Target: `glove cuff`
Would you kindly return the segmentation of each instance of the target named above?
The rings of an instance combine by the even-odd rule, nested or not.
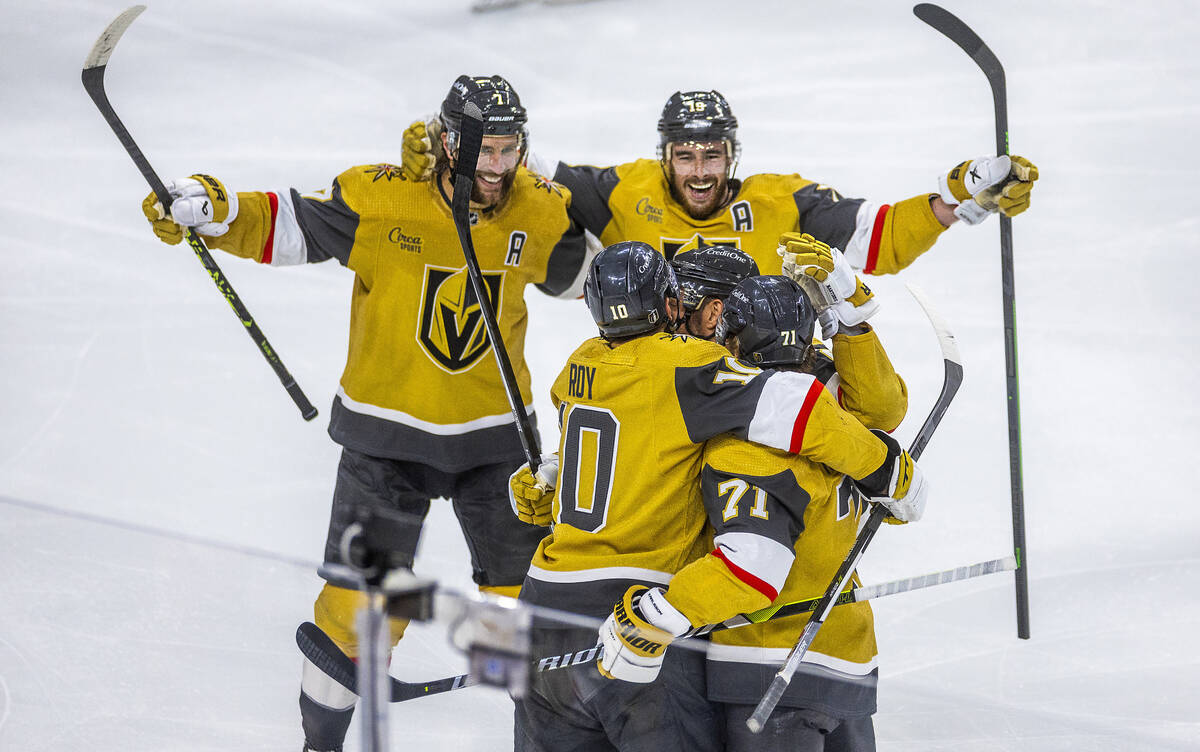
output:
[[[660,588],[656,587],[648,590],[642,594],[637,607],[643,618],[652,625],[677,637],[688,631],[692,626],[689,620],[667,600],[665,592]]]
[[[970,199],[959,204],[954,210],[954,214],[966,224],[974,226],[984,221],[992,213],[978,204],[974,199]]]
[[[938,176],[937,193],[944,202],[950,205],[956,205],[961,203],[964,199],[955,196],[951,190],[948,180],[949,174],[943,173]]]

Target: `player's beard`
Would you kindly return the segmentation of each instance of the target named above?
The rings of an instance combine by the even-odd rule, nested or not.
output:
[[[510,192],[511,187],[515,178],[516,169],[508,171],[500,176],[500,182],[492,184],[482,179],[484,175],[495,178],[495,173],[481,173],[477,172],[472,186],[471,199],[472,204],[481,208],[496,208],[503,204]]]
[[[671,170],[670,183],[672,195],[684,208],[688,215],[694,219],[707,219],[723,206],[728,192],[728,177],[724,174],[709,175],[702,177],[693,176],[681,177]]]

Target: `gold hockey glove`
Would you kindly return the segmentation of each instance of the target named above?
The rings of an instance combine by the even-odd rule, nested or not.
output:
[[[996,192],[990,200],[994,200],[1000,212],[1006,216],[1013,217],[1028,209],[1030,202],[1030,196],[1034,183],[1038,178],[1038,168],[1027,159],[1020,156],[1011,156],[1011,162],[1012,168],[1007,180],[1001,184],[989,190]]]
[[[402,141],[402,174],[405,179],[419,182],[431,179],[436,161],[437,148],[440,144],[440,128],[436,127],[438,123],[436,118],[428,122],[416,120],[404,131]]]
[[[784,275],[798,281],[800,275],[808,276],[822,283],[835,271],[835,262],[830,246],[806,233],[788,232],[780,236],[777,251],[783,260],[782,265]]]
[[[629,588],[599,630],[599,643],[604,647],[598,666],[601,674],[608,678],[639,683],[649,683],[655,680],[661,668],[667,646],[675,638],[690,629],[690,622],[673,606],[668,602],[661,588],[650,589],[642,585],[636,585]]]
[[[509,477],[509,496],[511,508],[519,520],[528,524],[540,526],[548,526],[553,522],[552,509],[555,487],[558,475],[558,459],[556,455],[544,456],[536,474],[532,473],[528,465],[523,465]]]
[[[1028,209],[1031,190],[1038,177],[1038,168],[1024,157],[1003,155],[984,157],[960,163],[946,175],[939,178],[939,195],[948,204],[957,204],[954,214],[968,224],[978,224],[990,214],[999,211],[1010,218]]]
[[[196,174],[190,177],[173,180],[164,185],[173,199],[168,216],[153,191],[142,201],[142,209],[154,232],[163,242],[173,245],[182,241],[184,226],[193,227],[200,235],[217,236],[225,234],[238,213],[238,201],[236,193],[230,192],[218,179],[202,174]]]

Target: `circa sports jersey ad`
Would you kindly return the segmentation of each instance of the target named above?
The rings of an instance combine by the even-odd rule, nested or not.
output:
[[[212,0],[202,4],[15,3],[5,47],[18,74],[0,78],[8,108],[1,249],[10,254],[0,350],[6,389],[0,468],[0,749],[617,752],[1151,751],[1200,749],[1194,645],[1197,605],[1179,591],[1195,576],[1200,513],[1178,480],[1196,442],[1193,259],[1200,257],[1188,172],[1177,156],[1197,107],[1195,10],[1182,0],[1088,8],[1060,1],[804,3],[643,0],[360,0],[318,7]],[[1129,388],[1128,362],[1151,374],[1152,388]],[[1113,360],[1115,321],[1128,333]]]

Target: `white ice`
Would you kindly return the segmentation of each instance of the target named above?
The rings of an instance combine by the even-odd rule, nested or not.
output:
[[[299,750],[297,623],[310,617],[338,450],[323,429],[345,353],[351,273],[333,264],[281,271],[215,255],[322,418],[305,424],[189,250],[158,243],[137,208],[148,188],[79,85],[82,60],[125,0],[0,0],[0,405],[0,750]],[[1042,168],[1032,210],[1014,221],[1023,454],[1033,639],[1017,640],[1011,574],[878,601],[881,680],[876,726],[881,751],[1179,750],[1200,748],[1200,506],[1197,501],[1197,264],[1200,230],[1193,162],[1200,111],[1200,10],[1189,0],[947,3],[982,35],[1007,66],[1012,148]],[[617,0],[470,15],[465,1],[166,1],[154,2],[121,41],[107,72],[110,99],[163,178],[210,171],[235,189],[318,188],[351,164],[399,160],[399,133],[415,115],[432,111],[456,74],[503,72],[531,109],[534,148],[578,162],[610,164],[653,154],[658,108],[675,89],[719,88],[742,120],[743,173],[795,171],[851,194],[891,202],[933,189],[938,172],[994,149],[991,101],[983,76],[960,50],[914,17],[907,3]],[[935,486],[924,522],[882,532],[861,568],[868,583],[1007,555],[1011,540],[998,225],[980,227],[955,226],[902,277],[878,279],[879,330],[911,388],[910,439],[941,383],[937,344],[901,281],[922,284],[959,334],[966,383],[922,460]],[[511,737],[511,704],[502,692],[476,688],[392,706],[393,749],[503,750]],[[539,412],[551,415],[547,387],[570,350],[592,330],[582,303],[550,300],[531,290],[530,357]],[[446,504],[435,504],[418,556],[418,573],[470,588],[466,550]],[[415,626],[394,654],[393,673],[414,680],[459,673],[465,665],[438,627]]]

